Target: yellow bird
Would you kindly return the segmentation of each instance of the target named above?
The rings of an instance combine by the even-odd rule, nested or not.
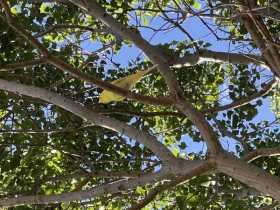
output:
[[[149,73],[154,70],[156,66],[155,66],[143,71],[138,71],[137,73],[130,75],[127,76],[123,78],[121,78],[110,83],[125,89],[130,90],[134,87],[137,82],[141,80],[141,78]],[[115,101],[121,101],[125,99],[125,97],[109,91],[105,90],[100,94],[99,99],[99,103],[107,104],[108,103]]]

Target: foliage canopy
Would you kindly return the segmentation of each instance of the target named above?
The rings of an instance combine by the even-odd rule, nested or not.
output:
[[[279,145],[280,141],[279,121],[280,100],[278,79],[280,75],[280,5],[278,1],[258,0],[199,1],[195,0],[109,0],[59,0],[55,1],[25,0],[0,0],[0,116],[1,120],[0,137],[0,207],[14,209],[211,209],[279,209],[280,189]]]

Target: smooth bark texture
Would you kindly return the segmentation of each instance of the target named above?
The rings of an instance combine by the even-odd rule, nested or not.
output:
[[[178,58],[171,62],[172,67],[175,68],[179,68],[183,66],[191,66],[205,62],[225,63],[240,64],[254,64],[259,65],[263,67],[268,68],[263,59],[261,56],[259,56],[248,54],[231,53],[227,52],[219,52],[208,50],[200,50],[199,53],[195,54],[188,54],[183,57]]]
[[[228,154],[224,154],[226,155],[221,155],[216,158],[217,170],[228,175],[257,190],[263,193],[271,196],[275,199],[279,201],[280,199],[280,178],[272,175],[268,173],[261,169],[249,164],[244,161],[238,160]]]

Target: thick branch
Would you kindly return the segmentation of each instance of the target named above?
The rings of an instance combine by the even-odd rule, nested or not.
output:
[[[194,177],[205,173],[214,168],[212,163],[209,161],[184,161],[182,160],[181,164],[180,162],[175,173],[179,175],[176,178],[169,182],[162,185],[158,186],[153,189],[140,201],[136,204],[129,208],[129,210],[139,210],[146,206],[147,205],[156,198],[157,195],[168,189],[169,189],[173,188],[180,184],[182,184]]]
[[[117,132],[126,134],[128,136],[138,141],[146,146],[159,157],[163,160],[170,160],[175,158],[170,151],[164,146],[159,142],[158,142],[156,138],[122,122],[96,113],[73,101],[55,93],[48,91],[44,89],[32,86],[25,85],[10,81],[0,79],[0,89],[13,92],[16,92],[20,94],[29,96],[41,99],[54,104],[90,122]]]
[[[225,155],[220,155],[216,160],[217,167],[218,171],[219,171],[228,175],[242,182],[250,187],[251,187],[265,194],[267,194],[271,196],[275,199],[279,201],[280,199],[280,178],[275,176],[273,176],[261,169],[260,169],[241,160],[238,160],[228,154],[223,154]]]
[[[280,58],[278,51],[272,43],[271,44],[272,40],[270,35],[269,32],[266,27],[263,23],[261,18],[257,17],[257,18],[253,16],[250,12],[247,16],[247,14],[243,14],[241,17],[244,24],[246,28],[252,37],[253,40],[256,45],[260,50],[261,51],[263,56],[271,70],[272,71],[279,77],[280,75],[280,63],[279,56]],[[239,0],[240,6],[241,4],[240,9],[241,13],[245,12],[246,13],[248,8],[244,3],[243,5],[243,0]],[[252,3],[252,0],[251,2],[247,1],[247,3]],[[252,6],[254,5],[250,5],[248,6]]]
[[[212,128],[204,117],[202,113],[194,109],[194,108],[188,101],[177,102],[176,107],[183,113],[193,122],[195,126],[197,126],[201,134],[201,135],[206,142],[209,149],[210,155],[214,155],[220,152],[222,149],[217,136],[213,130]]]
[[[171,64],[173,68],[179,68],[183,66],[190,66],[198,64],[205,62],[225,63],[240,64],[248,64],[252,63],[253,64],[260,65],[267,68],[267,66],[264,61],[262,57],[249,54],[232,53],[224,52],[218,52],[207,50],[199,50],[201,51],[197,54],[188,54],[183,57],[175,59],[176,60],[171,61]]]

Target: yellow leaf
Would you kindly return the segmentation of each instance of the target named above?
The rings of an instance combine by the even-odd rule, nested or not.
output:
[[[140,71],[134,74],[119,79],[112,82],[110,83],[113,84],[124,89],[131,90],[138,81],[145,75],[151,71],[151,70],[156,67],[153,67],[144,71]],[[108,103],[115,101],[121,101],[125,99],[125,97],[109,91],[105,90],[104,90],[99,97],[99,103],[107,104]]]

